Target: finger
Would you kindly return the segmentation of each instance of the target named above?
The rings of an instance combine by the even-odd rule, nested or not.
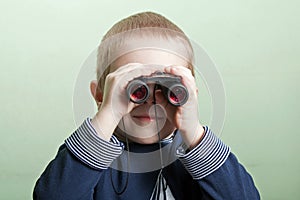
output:
[[[163,71],[164,67],[163,66],[155,65],[137,65],[133,66],[128,66],[127,65],[128,69],[124,69],[124,68],[116,73],[110,75],[117,79],[121,87],[124,88],[128,83],[129,82],[135,78],[137,78],[143,76],[149,76],[157,71]]]
[[[189,88],[193,88],[193,90],[196,89],[196,82],[194,76],[192,74],[191,70],[183,66],[169,66],[165,68],[165,72],[176,76],[180,76],[182,80],[181,80],[184,85]]]
[[[165,72],[168,73],[179,76],[184,76],[190,79],[194,79],[194,75],[193,77],[191,70],[186,67],[182,66],[169,66],[165,68]]]

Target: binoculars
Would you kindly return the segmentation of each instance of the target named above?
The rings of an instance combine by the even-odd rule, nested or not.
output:
[[[144,103],[148,99],[150,94],[148,84],[155,84],[158,89],[160,89],[169,103],[175,106],[180,106],[186,103],[188,99],[189,94],[187,89],[181,82],[181,77],[173,75],[158,71],[149,76],[143,76],[136,78],[129,82],[127,86],[127,96],[133,103],[140,104]]]

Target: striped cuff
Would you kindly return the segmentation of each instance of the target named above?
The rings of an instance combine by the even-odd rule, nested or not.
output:
[[[230,148],[226,145],[216,136],[212,133],[208,126],[204,127],[205,131],[205,135],[200,144],[186,154],[182,146],[177,149],[177,155],[179,159],[184,165],[185,167],[195,180],[201,179],[207,176],[212,173],[220,167],[226,160],[230,153]]]
[[[119,142],[115,136],[112,136],[110,142],[106,141],[102,139],[97,135],[96,131],[91,124],[89,117],[84,122],[72,135],[65,140],[65,143],[68,149],[80,160],[84,163],[91,167],[95,169],[104,169],[108,168],[115,158],[116,159],[122,152],[124,147],[123,143]]]

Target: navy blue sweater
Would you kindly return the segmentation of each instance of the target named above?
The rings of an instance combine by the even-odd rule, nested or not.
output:
[[[253,200],[260,199],[258,192],[251,177],[226,145],[213,134],[208,127],[205,127],[205,135],[200,144],[190,151],[186,152],[179,134],[175,134],[174,138],[163,141],[163,156],[158,150],[159,146],[157,144],[147,145],[143,145],[135,143],[129,143],[130,154],[126,149],[123,143],[118,140],[115,136],[112,136],[111,141],[107,142],[98,137],[88,118],[65,142],[60,148],[54,160],[51,161],[36,183],[33,194],[33,199],[40,200],[112,200],[117,199],[142,200],[146,200],[150,199],[152,193],[159,173],[161,164],[160,156],[161,154],[164,165],[162,174],[171,192],[175,199],[209,199],[242,200],[246,199]],[[117,194],[117,192],[125,189],[122,194]]]

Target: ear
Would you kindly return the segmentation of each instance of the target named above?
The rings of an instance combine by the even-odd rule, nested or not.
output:
[[[98,82],[96,80],[92,80],[94,81],[91,81],[90,86],[90,91],[95,100],[98,106],[102,101],[103,99],[103,94],[101,90],[98,87]]]

